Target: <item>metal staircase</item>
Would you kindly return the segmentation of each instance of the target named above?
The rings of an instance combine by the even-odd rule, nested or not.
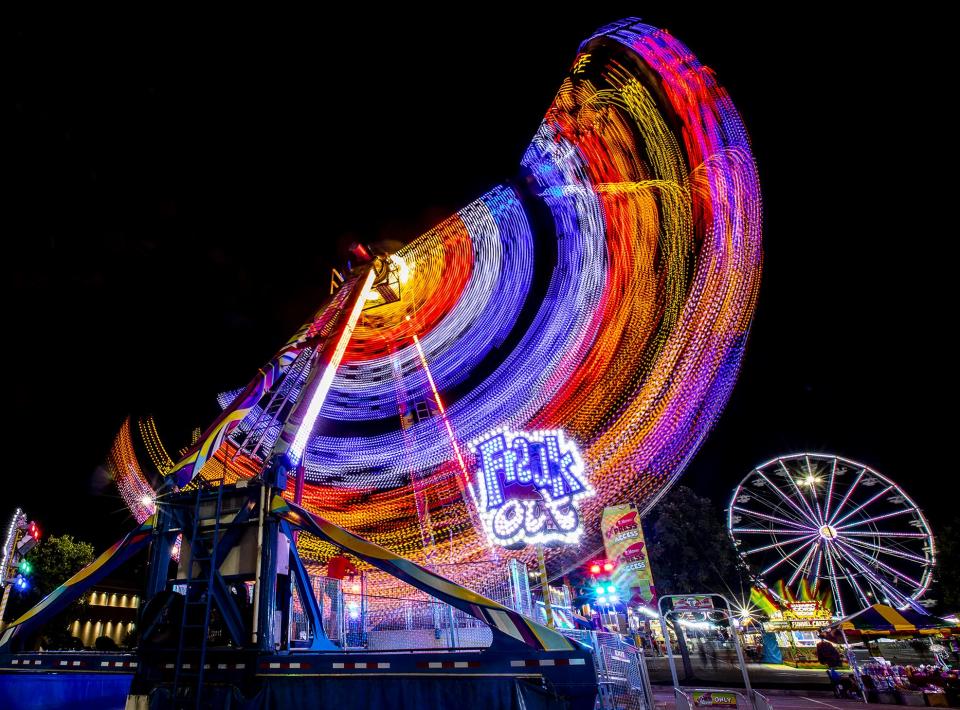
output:
[[[188,707],[189,700],[193,700],[194,708],[200,708],[202,696],[213,594],[212,588],[214,577],[218,568],[217,551],[220,540],[221,522],[224,482],[222,478],[218,481],[206,482],[196,491],[189,542],[189,562],[180,631],[178,642],[172,696],[174,707]],[[204,520],[213,520],[209,547],[205,544]],[[212,517],[203,507],[213,502]],[[190,645],[189,640],[194,639],[199,635],[199,645]],[[194,577],[193,572],[195,562],[199,567],[198,576]],[[185,553],[181,542],[181,556]],[[192,698],[188,692],[193,689]],[[198,613],[202,608],[202,616]]]

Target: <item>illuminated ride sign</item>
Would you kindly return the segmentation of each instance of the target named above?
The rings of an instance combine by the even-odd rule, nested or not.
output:
[[[493,543],[504,546],[534,543],[576,543],[583,532],[577,503],[583,498],[593,496],[595,491],[587,479],[582,458],[574,442],[560,430],[526,432],[495,431],[472,443],[470,447],[478,459],[477,482],[479,493],[478,509],[488,537]]]

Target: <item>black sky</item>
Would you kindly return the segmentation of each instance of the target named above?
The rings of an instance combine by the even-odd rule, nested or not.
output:
[[[26,26],[10,31],[12,82],[5,92],[4,215],[7,405],[7,484],[0,500],[2,520],[19,504],[54,533],[71,532],[104,547],[125,532],[130,522],[118,497],[94,475],[125,415],[157,413],[162,436],[174,442],[215,415],[215,393],[242,385],[317,305],[350,239],[410,238],[515,172],[519,159],[584,37],[600,25],[631,13],[672,31],[714,70],[737,104],[752,135],[764,196],[766,261],[758,311],[739,383],[719,424],[682,479],[723,505],[733,485],[756,463],[796,450],[833,451],[872,465],[901,483],[937,521],[953,515],[958,491],[951,455],[953,389],[948,362],[948,245],[954,232],[942,177],[952,156],[953,119],[940,105],[949,95],[928,31],[937,18],[839,17],[829,8],[755,15],[728,9],[703,12],[672,4],[642,5],[567,16],[558,10],[512,17],[507,6],[431,17],[379,14],[359,5],[350,19],[245,16],[202,22],[182,17]]]

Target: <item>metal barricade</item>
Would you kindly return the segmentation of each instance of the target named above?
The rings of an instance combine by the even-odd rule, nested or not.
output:
[[[748,697],[746,693],[739,690],[731,689],[701,688],[674,688],[676,704],[676,710],[694,710],[705,707],[716,708],[734,708],[738,710],[774,710],[768,698],[755,690],[752,691],[752,699]]]
[[[654,705],[645,658],[642,651],[620,634],[593,631],[565,630],[564,634],[591,647],[593,651],[594,663],[598,678],[599,689],[597,704],[598,710],[654,710]]]

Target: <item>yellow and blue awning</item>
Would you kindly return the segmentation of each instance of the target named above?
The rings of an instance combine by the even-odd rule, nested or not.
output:
[[[844,641],[844,634],[848,642],[856,642],[877,638],[908,638],[920,636],[942,636],[960,633],[960,628],[941,618],[911,609],[898,610],[883,604],[875,604],[867,608],[833,623],[821,630],[821,636],[838,643]]]

